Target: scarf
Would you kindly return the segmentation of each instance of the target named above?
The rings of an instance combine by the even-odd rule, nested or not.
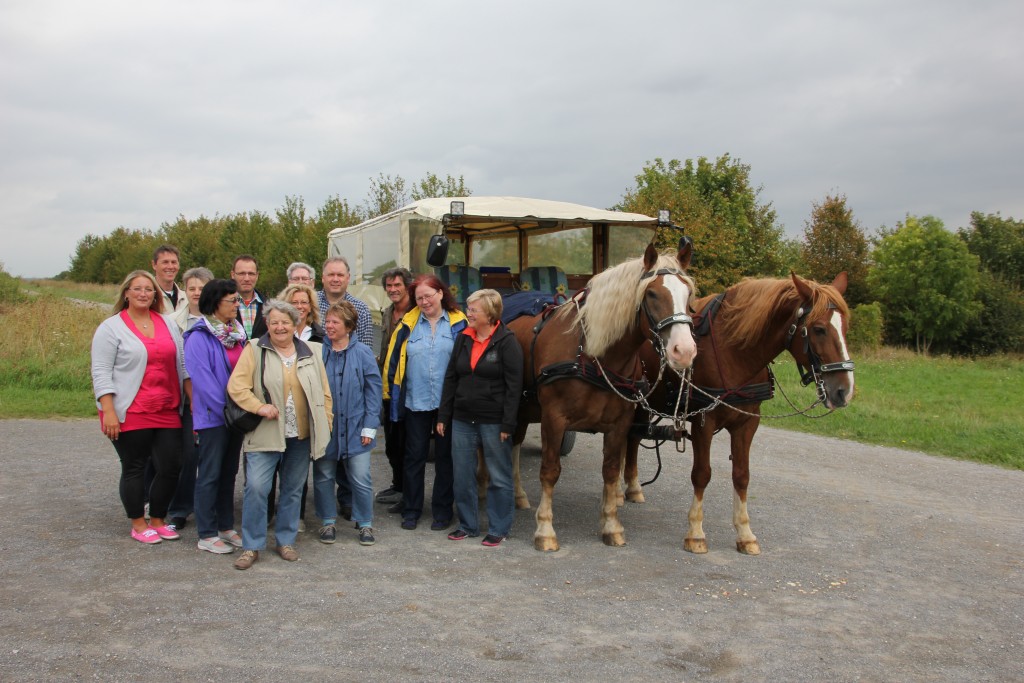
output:
[[[240,322],[236,319],[231,319],[230,323],[224,324],[213,316],[205,315],[203,317],[207,326],[215,337],[220,341],[225,348],[233,348],[236,344],[245,342],[247,338],[244,328]]]

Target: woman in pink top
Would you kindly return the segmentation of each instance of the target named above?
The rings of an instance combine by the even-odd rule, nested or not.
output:
[[[133,271],[122,283],[112,316],[100,324],[94,336],[92,346],[92,378],[103,433],[111,440],[121,462],[120,496],[131,525],[131,537],[145,545],[180,538],[175,530],[165,525],[164,518],[176,487],[181,465],[181,415],[182,392],[192,392],[183,363],[182,339],[178,327],[170,316],[160,315],[163,303],[156,280],[148,271]],[[150,522],[144,516],[144,469],[150,459],[156,473],[150,492]]]

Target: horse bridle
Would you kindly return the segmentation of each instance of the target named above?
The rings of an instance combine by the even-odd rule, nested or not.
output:
[[[660,320],[656,319],[647,306],[645,297],[641,304],[641,308],[646,316],[649,324],[652,340],[660,356],[664,359],[665,344],[660,334],[664,329],[675,324],[687,324],[693,329],[694,323],[692,317],[684,312],[677,313]],[[673,275],[684,278],[685,273],[676,269],[663,268],[655,271],[646,271],[640,277],[640,281],[653,277],[668,275]]]
[[[809,362],[809,367],[806,367],[797,359],[797,368],[804,386],[814,382],[817,388],[819,396],[824,399],[824,388],[822,376],[834,372],[853,372],[856,364],[851,360],[822,364],[820,356],[811,348],[806,322],[808,312],[801,306],[796,313],[796,318],[787,332],[785,348],[789,349],[799,329],[803,338],[804,350]],[[829,301],[828,310],[838,310],[838,306]]]

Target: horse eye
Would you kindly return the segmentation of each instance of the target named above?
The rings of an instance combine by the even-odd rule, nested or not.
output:
[[[812,328],[816,335],[821,336],[827,336],[827,330],[824,325],[817,325]]]

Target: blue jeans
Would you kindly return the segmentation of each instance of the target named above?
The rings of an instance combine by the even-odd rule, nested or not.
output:
[[[488,534],[503,537],[508,536],[514,517],[514,495],[511,453],[512,447],[511,437],[504,441],[500,439],[501,424],[476,424],[453,419],[452,428],[452,455],[454,470],[455,503],[459,519],[459,528],[472,536],[479,535],[477,483],[476,479],[477,459],[477,449],[482,446],[485,461],[490,477],[487,493],[486,506],[489,527]]]
[[[335,482],[344,477],[349,493],[349,504],[352,509],[352,519],[359,527],[372,526],[373,516],[372,508],[373,496],[371,473],[371,450],[336,461],[323,457],[313,462],[314,474],[314,503],[316,512],[322,523],[326,523],[336,521],[337,512],[336,501],[340,504],[341,494],[340,488],[336,499],[334,489]]]
[[[352,493],[346,471],[346,459],[336,461],[336,472],[335,479],[337,486],[337,506],[352,508]]]
[[[418,520],[422,514],[424,503],[424,482],[425,470],[432,432],[437,422],[437,411],[405,411],[406,450],[404,460],[403,499],[404,503],[403,520]],[[435,473],[432,495],[432,511],[433,519],[446,522],[451,520],[454,500],[451,442],[451,434],[446,432],[445,437],[434,435]]]
[[[234,492],[241,445],[243,435],[224,426],[197,430],[198,473],[196,474],[194,503],[197,532],[200,539],[218,536],[218,532],[234,529]]]
[[[310,456],[310,439],[287,438],[284,452],[246,452],[246,481],[243,502],[242,528],[243,548],[247,550],[261,550],[266,547],[267,535],[267,498],[275,470],[280,462],[280,486],[278,510],[275,520],[275,537],[278,546],[295,545],[299,517],[302,486],[306,478]]]

